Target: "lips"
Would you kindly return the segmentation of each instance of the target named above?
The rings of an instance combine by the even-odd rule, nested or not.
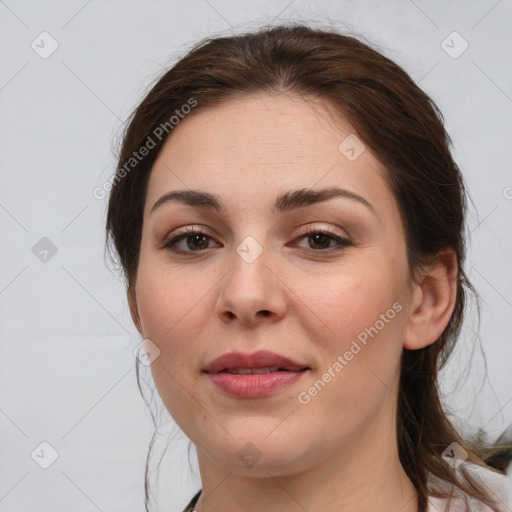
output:
[[[217,389],[227,396],[237,399],[261,399],[275,394],[279,391],[292,385],[305,376],[310,368],[296,361],[269,351],[260,351],[250,354],[235,352],[227,353],[213,360],[203,371]]]
[[[218,373],[223,372],[240,375],[273,373],[280,371],[299,372],[310,368],[281,355],[268,351],[258,351],[251,354],[246,354],[239,352],[235,352],[227,353],[213,360],[203,371],[207,373]]]

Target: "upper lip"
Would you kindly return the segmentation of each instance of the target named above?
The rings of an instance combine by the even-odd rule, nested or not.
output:
[[[202,370],[207,373],[217,373],[228,369],[249,368],[278,367],[285,370],[292,371],[299,371],[308,368],[308,367],[279,354],[269,351],[261,350],[250,354],[238,352],[232,352],[221,355],[212,361]]]

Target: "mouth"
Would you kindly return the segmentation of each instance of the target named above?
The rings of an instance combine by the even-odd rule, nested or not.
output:
[[[238,375],[244,375],[255,374],[255,375],[271,373],[280,372],[286,372],[295,371],[287,369],[276,367],[259,367],[257,368],[231,368],[223,370],[216,373],[228,373]],[[304,368],[297,371],[304,371],[308,368]]]
[[[309,367],[284,356],[268,351],[261,350],[251,354],[246,354],[239,352],[226,353],[215,359],[202,370],[207,373],[219,373],[224,372],[241,375],[254,374],[260,374],[280,372],[298,372],[309,369]]]
[[[217,389],[224,394],[237,398],[260,398],[269,396],[284,388],[293,384],[312,368],[303,365],[283,356],[268,351],[260,351],[252,354],[233,353],[225,354],[214,360],[203,370],[208,376]]]

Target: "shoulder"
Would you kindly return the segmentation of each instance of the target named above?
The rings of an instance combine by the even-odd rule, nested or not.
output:
[[[507,475],[502,474],[474,464],[464,464],[469,473],[475,478],[482,482],[501,506],[500,508],[504,510],[512,510],[512,472],[510,469]],[[448,503],[448,499],[442,499],[431,496],[428,503],[428,512],[466,512],[465,505],[466,501],[461,491],[457,490],[455,497],[451,500],[449,510],[447,507]],[[467,502],[469,503],[471,512],[493,512],[490,508],[479,501],[473,498],[466,496]],[[445,484],[447,489],[452,486]]]

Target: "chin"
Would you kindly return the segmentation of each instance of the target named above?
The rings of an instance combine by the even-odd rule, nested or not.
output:
[[[282,439],[277,436],[273,439],[273,434],[268,435],[269,431],[254,433],[247,432],[242,435],[237,435],[225,439],[226,445],[216,447],[209,454],[210,458],[225,469],[238,474],[256,477],[281,476],[297,472],[300,465],[298,460],[299,454],[297,448],[297,444],[303,448],[299,442],[294,442],[292,438],[286,435],[288,442],[284,443]],[[213,443],[206,443],[211,447]]]

